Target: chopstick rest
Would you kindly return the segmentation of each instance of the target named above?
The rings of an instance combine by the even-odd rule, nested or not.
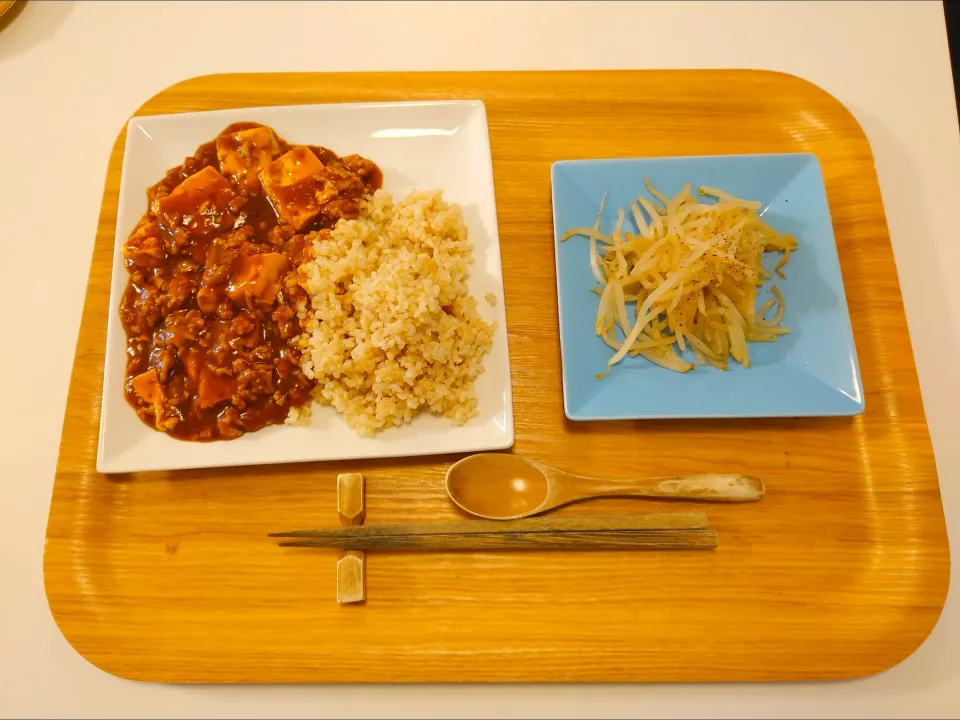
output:
[[[337,585],[337,603],[342,604],[361,603],[365,601],[365,569],[366,561],[365,552],[355,549],[343,548],[338,559],[336,579]],[[365,520],[365,481],[362,473],[344,473],[337,476],[337,500],[338,514],[341,524],[345,526],[360,526]]]

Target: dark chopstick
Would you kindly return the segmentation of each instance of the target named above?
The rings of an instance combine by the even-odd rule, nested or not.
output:
[[[716,532],[706,529],[708,519],[702,512],[627,515],[535,518],[506,521],[481,520],[443,523],[389,524],[292,531],[273,533],[269,537],[295,538],[279,544],[285,547],[322,547],[360,550],[375,549],[538,549],[583,547],[600,548],[661,548],[716,547]]]
[[[495,520],[476,520],[442,523],[385,524],[290,531],[269,534],[269,537],[304,537],[314,538],[397,535],[465,534],[499,532],[512,532],[516,533],[615,530],[701,529],[707,527],[706,514],[699,512],[659,513],[598,516],[531,518],[501,521]]]
[[[317,537],[281,542],[281,547],[332,548],[359,550],[505,550],[587,549],[604,550],[631,549],[711,549],[717,547],[717,533],[711,529],[674,529],[613,530],[475,533],[459,534],[338,536]]]

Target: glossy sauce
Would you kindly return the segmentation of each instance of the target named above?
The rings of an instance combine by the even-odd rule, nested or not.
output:
[[[119,311],[127,337],[126,397],[144,423],[184,440],[228,439],[285,420],[291,408],[307,404],[313,386],[299,368],[300,354],[291,341],[299,332],[295,303],[305,297],[296,280],[296,271],[313,239],[312,231],[333,226],[341,218],[356,217],[358,198],[340,198],[337,187],[318,179],[329,201],[317,216],[296,229],[279,219],[274,203],[289,202],[283,198],[266,196],[250,153],[261,152],[263,162],[291,151],[291,146],[268,129],[275,142],[258,145],[238,141],[237,133],[265,127],[254,123],[235,123],[219,135],[224,167],[218,154],[217,139],[204,144],[147,191],[148,210],[124,246],[124,263],[130,277]],[[363,159],[366,177],[353,173],[331,149],[309,146],[329,174],[340,173],[364,194],[377,189],[383,179],[378,167]]]

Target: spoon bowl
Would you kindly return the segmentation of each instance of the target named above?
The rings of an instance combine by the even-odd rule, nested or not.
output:
[[[719,502],[749,502],[761,499],[764,494],[763,483],[757,478],[735,474],[713,474],[649,479],[617,480],[575,475],[517,455],[497,453],[485,453],[468,456],[453,464],[446,473],[445,486],[451,501],[467,513],[487,519],[506,520],[532,516],[573,502],[590,498],[611,496],[678,499]]]
[[[490,453],[467,456],[448,468],[445,482],[448,495],[456,505],[470,514],[490,519],[512,519],[530,516],[537,513],[548,497],[550,486],[548,478],[538,467],[518,456],[506,454]]]

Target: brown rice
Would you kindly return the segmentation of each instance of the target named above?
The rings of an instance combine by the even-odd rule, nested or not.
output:
[[[382,429],[406,423],[426,409],[461,424],[478,413],[474,381],[483,370],[482,359],[491,346],[493,327],[479,318],[476,300],[468,294],[466,279],[473,254],[459,205],[444,202],[441,191],[415,192],[397,201],[382,189],[362,204],[360,217],[318,234],[311,247],[315,258],[301,265],[298,279],[311,298],[298,307],[302,331],[298,340],[305,374],[316,381],[314,399],[343,413],[350,428],[367,437]]]

